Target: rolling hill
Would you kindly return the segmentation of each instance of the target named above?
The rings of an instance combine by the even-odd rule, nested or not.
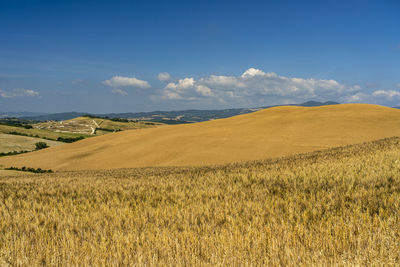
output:
[[[0,159],[0,165],[21,167],[25,166],[57,170],[86,170],[123,168],[153,166],[196,166],[228,163],[262,159],[318,150],[344,145],[364,142],[382,138],[400,135],[400,110],[380,106],[364,104],[344,104],[316,107],[283,106],[271,108],[230,118],[191,124],[167,126],[162,127],[119,132],[83,140],[72,144],[49,148],[44,150]]]

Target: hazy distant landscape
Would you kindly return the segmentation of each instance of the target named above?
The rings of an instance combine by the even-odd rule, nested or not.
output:
[[[261,109],[270,108],[268,107],[257,107],[253,108],[242,108],[232,109],[210,110],[192,110],[170,111],[157,111],[151,112],[129,113],[118,113],[98,114],[94,114],[78,112],[69,112],[49,114],[36,114],[29,112],[0,112],[0,118],[19,118],[23,120],[38,121],[54,121],[69,120],[78,117],[90,115],[102,118],[117,118],[155,122],[160,122],[170,124],[197,122],[229,117],[242,114],[250,113]],[[332,101],[323,102],[313,101],[307,101],[307,102],[291,105],[298,106],[319,106],[336,104],[340,104]]]

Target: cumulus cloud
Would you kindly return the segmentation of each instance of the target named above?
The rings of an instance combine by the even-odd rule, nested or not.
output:
[[[294,78],[279,75],[273,72],[265,72],[259,69],[249,68],[241,74],[236,76],[214,75],[202,77],[197,80],[193,78],[185,78],[181,79],[176,82],[171,82],[163,89],[159,91],[159,98],[175,100],[184,100],[203,101],[218,103],[225,103],[233,105],[242,105],[251,106],[268,105],[284,103],[297,103],[311,99],[320,101],[344,99],[353,96],[354,100],[361,89],[357,84],[353,86],[342,84],[334,80],[309,78]]]
[[[205,77],[199,80],[199,83],[205,84],[212,87],[213,86],[223,86],[228,87],[232,86],[242,88],[246,87],[245,83],[241,82],[240,79],[234,76],[227,76],[219,75],[221,76],[214,75],[212,75],[208,77]]]
[[[121,95],[122,96],[127,96],[128,94],[127,92],[121,89],[120,89],[115,88],[111,90],[112,93]]]
[[[257,76],[277,77],[278,76],[277,74],[272,72],[268,73],[266,73],[261,70],[253,68],[250,68],[244,72],[241,76],[243,78],[251,78]]]
[[[380,90],[373,92],[373,94],[372,95],[376,97],[380,97],[384,98],[389,101],[391,101],[395,99],[400,99],[400,92],[392,90]]]
[[[137,79],[138,78],[133,77],[113,76],[111,79],[103,81],[103,84],[107,85],[114,88],[123,87],[131,87],[146,88],[150,88],[150,84],[146,81]]]
[[[358,93],[341,98],[342,102],[351,103],[366,103],[382,105],[391,106],[399,106],[400,104],[400,93],[399,91],[391,90],[377,90],[370,93],[358,92]]]
[[[176,83],[172,82],[168,83],[166,87],[162,90],[160,98],[164,99],[177,100],[194,100],[197,98],[196,97],[192,95],[194,89],[195,83],[195,82],[194,78],[185,78],[177,81]],[[157,96],[153,96],[153,99],[158,97]]]
[[[169,73],[165,72],[160,72],[162,73],[159,73],[157,77],[160,81],[165,82],[170,80],[170,78],[171,78]]]
[[[371,95],[376,96],[385,97],[389,99],[393,99],[394,97],[398,97],[400,96],[400,92],[392,90],[378,90],[372,93],[374,94]]]
[[[202,95],[205,96],[212,96],[213,94],[210,88],[204,85],[199,85],[196,87],[196,91]]]
[[[33,90],[20,88],[19,88],[9,91],[5,91],[1,89],[0,90],[0,97],[6,98],[25,97],[32,97],[39,96],[39,93]]]
[[[360,92],[357,93],[352,95],[350,95],[341,97],[341,102],[350,103],[367,103],[371,102],[371,95]]]
[[[194,86],[195,80],[194,82],[194,78],[183,78],[185,79],[181,79],[176,83],[167,83],[169,84],[165,87],[168,89],[171,89],[180,90],[189,88]]]

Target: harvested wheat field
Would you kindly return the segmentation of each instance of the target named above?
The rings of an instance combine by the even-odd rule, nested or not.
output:
[[[0,266],[7,266],[260,266],[400,266],[400,138],[392,138],[374,142],[277,159],[214,167],[124,169],[119,170],[62,172],[17,176],[0,177]]]
[[[224,119],[192,124],[167,126],[156,128],[126,131],[88,139],[71,144],[55,147],[32,153],[0,159],[0,165],[21,167],[22,166],[58,170],[88,170],[153,166],[197,166],[256,160],[313,151],[400,135],[400,110],[381,106],[362,104],[343,104],[339,105],[316,107],[300,107],[288,106],[272,108],[244,115]]]

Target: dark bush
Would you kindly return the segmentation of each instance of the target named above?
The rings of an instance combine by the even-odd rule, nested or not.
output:
[[[84,139],[84,137],[82,136],[78,136],[80,137],[75,137],[67,138],[59,137],[58,136],[57,141],[61,142],[70,143],[78,141]]]
[[[128,119],[120,118],[112,118],[109,120],[117,122],[129,122],[129,120]]]
[[[49,147],[47,144],[48,143],[42,142],[37,142],[36,144],[35,142],[36,150],[38,150],[43,149]]]
[[[0,157],[7,156],[15,155],[20,154],[27,153],[31,151],[24,150],[20,150],[22,151],[18,151],[2,152],[0,153]]]
[[[37,173],[53,173],[52,169],[46,170],[39,168],[37,169],[23,166],[22,168],[14,167],[5,168],[5,170],[10,170],[21,171]]]

